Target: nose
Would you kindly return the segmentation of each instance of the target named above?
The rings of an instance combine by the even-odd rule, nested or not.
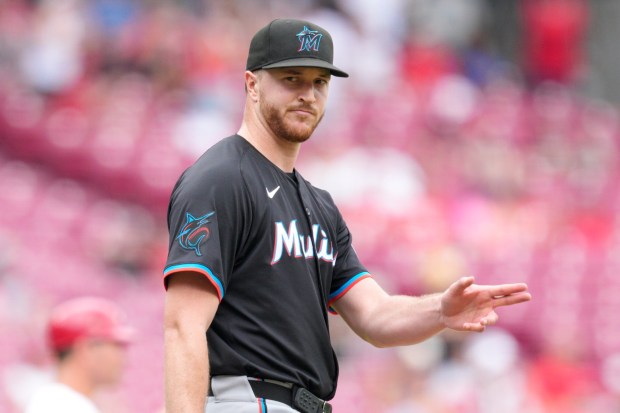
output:
[[[314,84],[312,82],[308,82],[303,84],[299,91],[298,98],[299,102],[307,102],[312,103],[316,101],[315,90]]]

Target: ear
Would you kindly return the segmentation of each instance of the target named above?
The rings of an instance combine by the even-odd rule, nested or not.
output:
[[[259,76],[251,71],[245,71],[245,85],[248,96],[255,102],[258,101],[259,89]]]

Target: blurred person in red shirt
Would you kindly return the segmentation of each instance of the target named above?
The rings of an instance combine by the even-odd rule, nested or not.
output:
[[[523,43],[523,48],[525,71],[530,80],[534,85],[544,81],[553,81],[571,85],[577,79],[583,58],[582,45],[585,37],[588,20],[588,4],[582,0],[527,0],[522,3]]]

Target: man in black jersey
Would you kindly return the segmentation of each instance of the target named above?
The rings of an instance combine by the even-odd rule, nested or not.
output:
[[[333,45],[329,33],[313,23],[296,20],[276,20],[257,32],[251,42],[245,75],[246,99],[243,121],[238,133],[217,143],[184,172],[174,188],[169,207],[170,250],[164,274],[166,293],[165,319],[166,413],[233,412],[331,412],[329,402],[336,390],[338,364],[329,340],[328,311],[339,313],[358,336],[379,347],[406,345],[419,342],[447,328],[480,332],[498,320],[493,308],[527,301],[531,298],[524,283],[481,287],[470,276],[458,280],[442,293],[421,297],[389,296],[374,280],[360,262],[351,244],[351,234],[330,195],[307,182],[294,167],[302,143],[308,140],[324,114],[331,76],[349,77],[333,64]]]

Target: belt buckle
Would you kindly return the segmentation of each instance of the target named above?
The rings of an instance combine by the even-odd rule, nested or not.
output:
[[[300,387],[295,391],[294,402],[295,407],[299,409],[303,413],[331,413],[332,409],[331,405],[327,402],[317,397],[306,389]]]

